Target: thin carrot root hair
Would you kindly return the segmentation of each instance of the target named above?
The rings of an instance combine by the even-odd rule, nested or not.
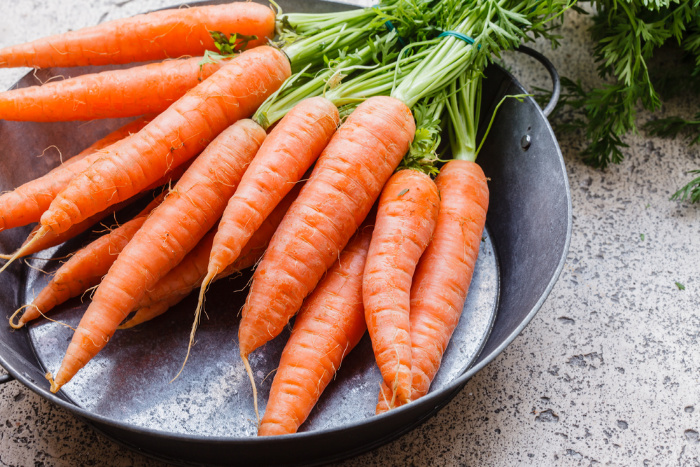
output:
[[[247,355],[241,355],[245,368],[252,386],[253,396],[254,409],[256,416],[258,428],[260,425],[261,420],[259,414],[258,405],[257,390],[251,366],[250,366]]]
[[[29,263],[28,258],[23,258],[23,263],[29,268],[42,273],[46,275],[50,275],[53,273],[50,273],[40,268]]]
[[[19,320],[20,321],[14,322],[13,321],[19,314],[21,312],[26,308],[27,308],[34,305],[31,304],[26,304],[17,309],[10,317],[9,320],[9,325],[14,329],[21,329],[26,323],[22,320],[21,316]]]
[[[13,323],[13,319],[23,310],[29,307],[34,307],[39,313],[42,317],[50,321],[69,328],[74,332],[77,330],[68,324],[58,320],[49,317],[43,312],[37,306],[32,303],[21,306],[15,311],[9,319],[9,323],[11,327],[15,329],[19,329],[26,324],[21,317],[17,323]]]
[[[51,145],[44,149],[40,155],[36,156],[38,158],[44,157],[46,153],[49,149],[54,149],[58,152],[59,156],[59,159],[62,165],[63,161],[64,163],[62,153],[59,147],[55,145]]]
[[[209,285],[218,273],[218,269],[214,271],[209,271],[204,279],[200,288],[199,301],[195,312],[195,316],[189,340],[188,347],[185,358],[179,371],[175,377],[170,381],[171,383],[180,376],[189,357],[191,349],[194,344],[194,340],[197,328],[201,318],[201,314],[204,307],[205,295]]]
[[[265,377],[261,382],[261,385],[274,373],[279,369],[277,368],[273,368]]]
[[[93,296],[95,291],[99,286],[99,284],[96,285],[91,287],[90,287],[83,292],[80,299],[82,304],[84,301],[85,294],[90,294],[90,297],[88,298],[92,299]]]
[[[395,402],[398,388],[399,386],[399,376],[400,366],[401,366],[399,353],[395,344],[394,348],[396,355],[397,363],[394,380],[392,384],[392,397],[389,406],[390,410],[396,408]]]
[[[9,258],[7,263],[0,269],[0,273],[4,272],[6,268],[10,265],[17,259],[22,257],[24,253],[32,247],[37,241],[50,232],[50,227],[42,226],[36,233],[29,242],[25,244],[20,248]]]

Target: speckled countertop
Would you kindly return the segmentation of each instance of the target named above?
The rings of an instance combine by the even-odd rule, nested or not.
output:
[[[375,465],[652,465],[700,466],[700,208],[669,201],[670,194],[688,178],[683,172],[700,167],[700,148],[639,135],[627,137],[626,161],[603,172],[584,166],[578,157],[584,143],[575,135],[559,138],[569,174],[573,203],[573,234],[566,266],[546,303],[520,337],[493,362],[469,381],[463,391],[433,419],[392,443],[343,463],[348,466]],[[47,402],[15,381],[0,387],[0,465],[83,465],[158,466],[163,465],[106,440],[69,413]],[[0,25],[0,47],[173,4],[173,0],[24,0],[20,2],[0,1],[3,10]],[[546,44],[536,44],[565,76],[581,79],[586,86],[597,83],[585,30],[591,19],[573,14],[566,20],[561,48],[552,52]],[[506,61],[524,84],[546,85],[546,78],[534,61],[510,58]],[[699,102],[681,98],[669,102],[660,114],[694,114]],[[0,88],[7,88],[27,70],[0,70]],[[683,283],[685,290],[677,289],[675,282]]]

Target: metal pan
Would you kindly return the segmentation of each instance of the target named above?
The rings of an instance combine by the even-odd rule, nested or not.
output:
[[[177,464],[314,464],[345,458],[379,446],[419,425],[452,399],[472,375],[496,357],[523,329],[540,307],[560,274],[568,248],[571,228],[570,192],[561,152],[544,113],[531,98],[523,101],[507,100],[499,111],[479,161],[490,180],[491,199],[485,238],[464,313],[429,396],[379,417],[373,415],[380,380],[367,338],[348,357],[334,383],[330,385],[299,434],[280,437],[256,439],[250,389],[239,362],[236,341],[239,308],[243,300],[249,273],[212,288],[207,304],[210,319],[199,328],[198,341],[183,376],[169,385],[183,358],[193,310],[193,300],[188,300],[161,318],[132,331],[117,333],[106,349],[57,395],[51,394],[44,376],[47,369],[55,371],[71,336],[69,329],[53,323],[38,323],[15,333],[6,325],[0,326],[0,364],[15,378],[45,398],[71,411],[107,436],[145,454]],[[58,160],[31,158],[54,144],[65,154],[73,154],[124,122],[110,120],[85,123],[38,124],[0,121],[0,141],[5,142],[3,163],[0,167],[0,189],[8,189],[48,171]],[[43,274],[17,264],[4,274],[0,307],[7,316],[20,305],[28,302],[48,280]],[[488,121],[496,103],[505,95],[526,92],[505,70],[492,65],[487,71],[484,86],[482,121]],[[260,350],[252,362],[259,381],[275,367],[287,336],[282,336]],[[286,11],[339,11],[347,5],[289,0],[280,3]],[[75,299],[56,311],[54,317],[74,327],[86,305]],[[14,250],[28,234],[28,228],[0,233],[0,249]],[[45,257],[61,257],[89,239],[85,235],[47,253]],[[546,110],[553,108],[558,95],[558,78],[552,65],[534,51],[524,49],[546,65],[554,82],[553,98]],[[39,78],[84,73],[89,69],[41,70]],[[48,270],[56,267],[56,261],[35,260],[33,265]],[[264,402],[271,382],[269,377],[259,387]],[[31,74],[17,84],[21,87],[37,83]]]

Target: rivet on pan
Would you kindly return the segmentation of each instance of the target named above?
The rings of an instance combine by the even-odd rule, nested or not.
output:
[[[530,135],[526,134],[521,139],[521,143],[520,141],[521,147],[525,150],[526,150],[530,147],[532,140]]]

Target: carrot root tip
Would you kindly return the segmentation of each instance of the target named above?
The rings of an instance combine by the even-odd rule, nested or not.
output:
[[[204,296],[208,286],[219,271],[209,271],[203,281],[200,290],[199,301],[195,312],[195,316],[192,329],[190,335],[187,352],[185,358],[179,371],[175,377],[169,382],[171,383],[177,379],[183,371],[189,357],[191,349],[194,344],[194,339],[203,308],[204,302]]]
[[[118,330],[123,330],[130,329],[141,323],[137,320],[137,316],[134,316],[117,327]]]
[[[53,393],[57,393],[61,386],[57,384],[54,379],[51,372],[47,372],[45,376],[45,378],[49,381],[51,386],[49,390]]]
[[[21,312],[26,308],[32,305],[30,304],[26,304],[28,305],[24,305],[19,308],[10,316],[9,321],[9,325],[14,329],[19,329],[23,327],[25,323],[23,319],[23,316],[19,318],[20,319],[16,322],[14,321],[15,319],[19,314]]]
[[[9,258],[7,263],[0,269],[0,274],[17,259],[23,256],[25,251],[29,250],[29,248],[33,246],[33,244],[46,235],[50,231],[50,227],[42,226],[31,239],[20,248]]]
[[[252,386],[254,407],[257,423],[258,429],[260,426],[260,422],[261,422],[259,414],[257,396],[257,391],[252,370],[248,360],[247,355],[241,355],[244,365]]]

